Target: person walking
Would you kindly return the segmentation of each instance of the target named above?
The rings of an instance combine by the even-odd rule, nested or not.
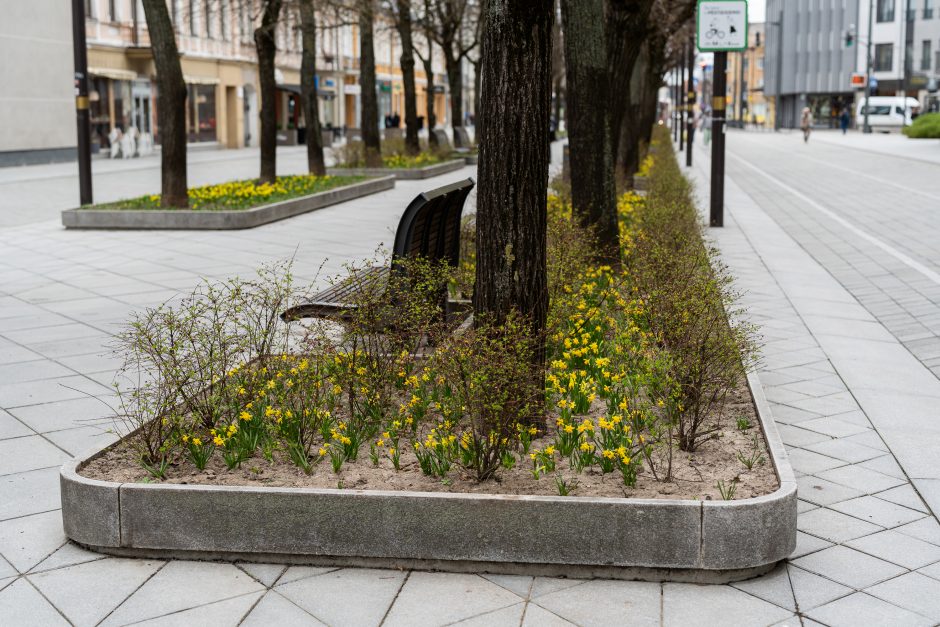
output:
[[[813,122],[813,116],[809,107],[804,107],[802,111],[800,125],[804,138],[804,142],[808,142]]]
[[[850,121],[850,117],[847,105],[842,110],[840,117],[840,127],[844,136],[846,134],[849,127]]]
[[[702,128],[704,145],[708,146],[711,138],[712,124],[712,118],[711,111],[708,107],[703,107],[700,117],[700,121]]]

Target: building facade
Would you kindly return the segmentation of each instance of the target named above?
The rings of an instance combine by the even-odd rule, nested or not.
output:
[[[764,95],[765,27],[763,23],[749,23],[748,28],[748,46],[746,51],[729,53],[728,58],[727,88],[728,118],[742,124],[765,124],[768,118],[767,104]]]
[[[253,34],[260,17],[254,0],[166,0],[175,29],[188,96],[186,113],[189,142],[209,147],[236,148],[258,145],[260,104],[257,65]],[[56,115],[42,115],[43,124],[30,127],[29,120],[36,118],[37,106],[17,95],[15,123],[0,119],[0,154],[45,149],[45,161],[74,157],[75,125],[72,85],[71,15],[53,0],[38,0],[11,4],[0,29],[0,45],[5,59],[22,58],[22,64],[0,63],[11,93],[36,91],[47,108],[56,102]],[[139,0],[84,0],[90,83],[89,88],[93,151],[105,151],[125,133],[148,134],[159,144],[155,71],[143,9]],[[318,24],[317,90],[322,127],[337,129],[360,128],[359,35],[356,24],[330,22],[330,15],[321,15]],[[295,3],[285,3],[276,32],[276,104],[280,143],[303,143],[305,125],[300,98],[301,37],[299,12]],[[375,30],[375,46],[379,120],[397,111],[404,118],[404,91],[399,61],[401,49],[396,30],[379,14]],[[446,75],[439,48],[434,61],[434,92],[429,95],[424,67],[419,61],[415,68],[418,113],[423,117],[428,96],[434,98],[438,126],[451,125]],[[472,111],[473,95],[472,66],[466,63],[464,111]],[[37,37],[24,39],[23,32],[35,32]],[[423,38],[415,34],[416,45],[421,46]],[[44,80],[35,81],[38,71]]]
[[[769,108],[768,114],[775,124],[784,128],[798,128],[802,109],[807,106],[812,110],[817,126],[837,127],[840,114],[844,108],[853,106],[856,95],[851,84],[851,75],[857,70],[859,45],[846,46],[843,35],[844,31],[852,25],[860,24],[858,0],[768,0],[766,12],[766,42],[764,64],[764,93],[768,100]]]
[[[69,12],[62,10],[61,0],[33,0],[29,2],[4,2],[0,31],[0,105],[0,167],[74,158],[77,139],[74,95],[71,20]]]

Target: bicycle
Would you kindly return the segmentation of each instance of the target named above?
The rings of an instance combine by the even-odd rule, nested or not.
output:
[[[724,39],[725,35],[725,32],[717,29],[718,28],[712,28],[707,31],[705,35],[706,39],[718,38],[719,39]]]

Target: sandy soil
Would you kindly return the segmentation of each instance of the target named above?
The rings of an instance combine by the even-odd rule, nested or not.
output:
[[[365,490],[383,490],[531,495],[559,495],[555,477],[559,476],[574,485],[570,497],[613,497],[679,499],[721,499],[716,483],[736,484],[735,499],[749,498],[770,493],[777,489],[778,483],[746,384],[741,386],[726,407],[721,430],[716,437],[704,443],[692,454],[676,451],[674,455],[674,480],[668,483],[656,480],[647,466],[640,474],[635,488],[625,487],[619,472],[602,475],[598,469],[588,469],[579,474],[568,467],[567,461],[560,462],[555,473],[543,475],[538,481],[532,477],[530,460],[521,461],[511,470],[501,469],[496,479],[480,483],[456,467],[445,480],[424,476],[410,451],[403,453],[401,471],[395,471],[388,459],[381,460],[379,466],[373,466],[365,449],[356,462],[346,462],[338,474],[334,474],[327,459],[315,467],[311,475],[306,475],[285,457],[276,453],[273,463],[258,456],[244,462],[241,467],[231,471],[227,469],[218,452],[204,471],[199,471],[187,459],[180,459],[170,466],[165,483],[180,484],[334,488]],[[133,451],[120,444],[80,469],[81,474],[91,478],[119,482],[155,481],[136,463]],[[738,452],[748,458],[756,448],[764,460],[748,470],[738,458]],[[746,417],[753,426],[744,432],[737,429],[736,419]],[[533,442],[533,447],[542,448],[551,442],[546,440]],[[665,468],[661,463],[657,469],[660,475]]]

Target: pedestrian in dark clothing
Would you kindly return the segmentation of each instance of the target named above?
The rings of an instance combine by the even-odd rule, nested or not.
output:
[[[848,108],[843,108],[842,112],[840,116],[840,127],[844,135],[846,134],[849,127],[850,121],[850,117],[849,113]]]

